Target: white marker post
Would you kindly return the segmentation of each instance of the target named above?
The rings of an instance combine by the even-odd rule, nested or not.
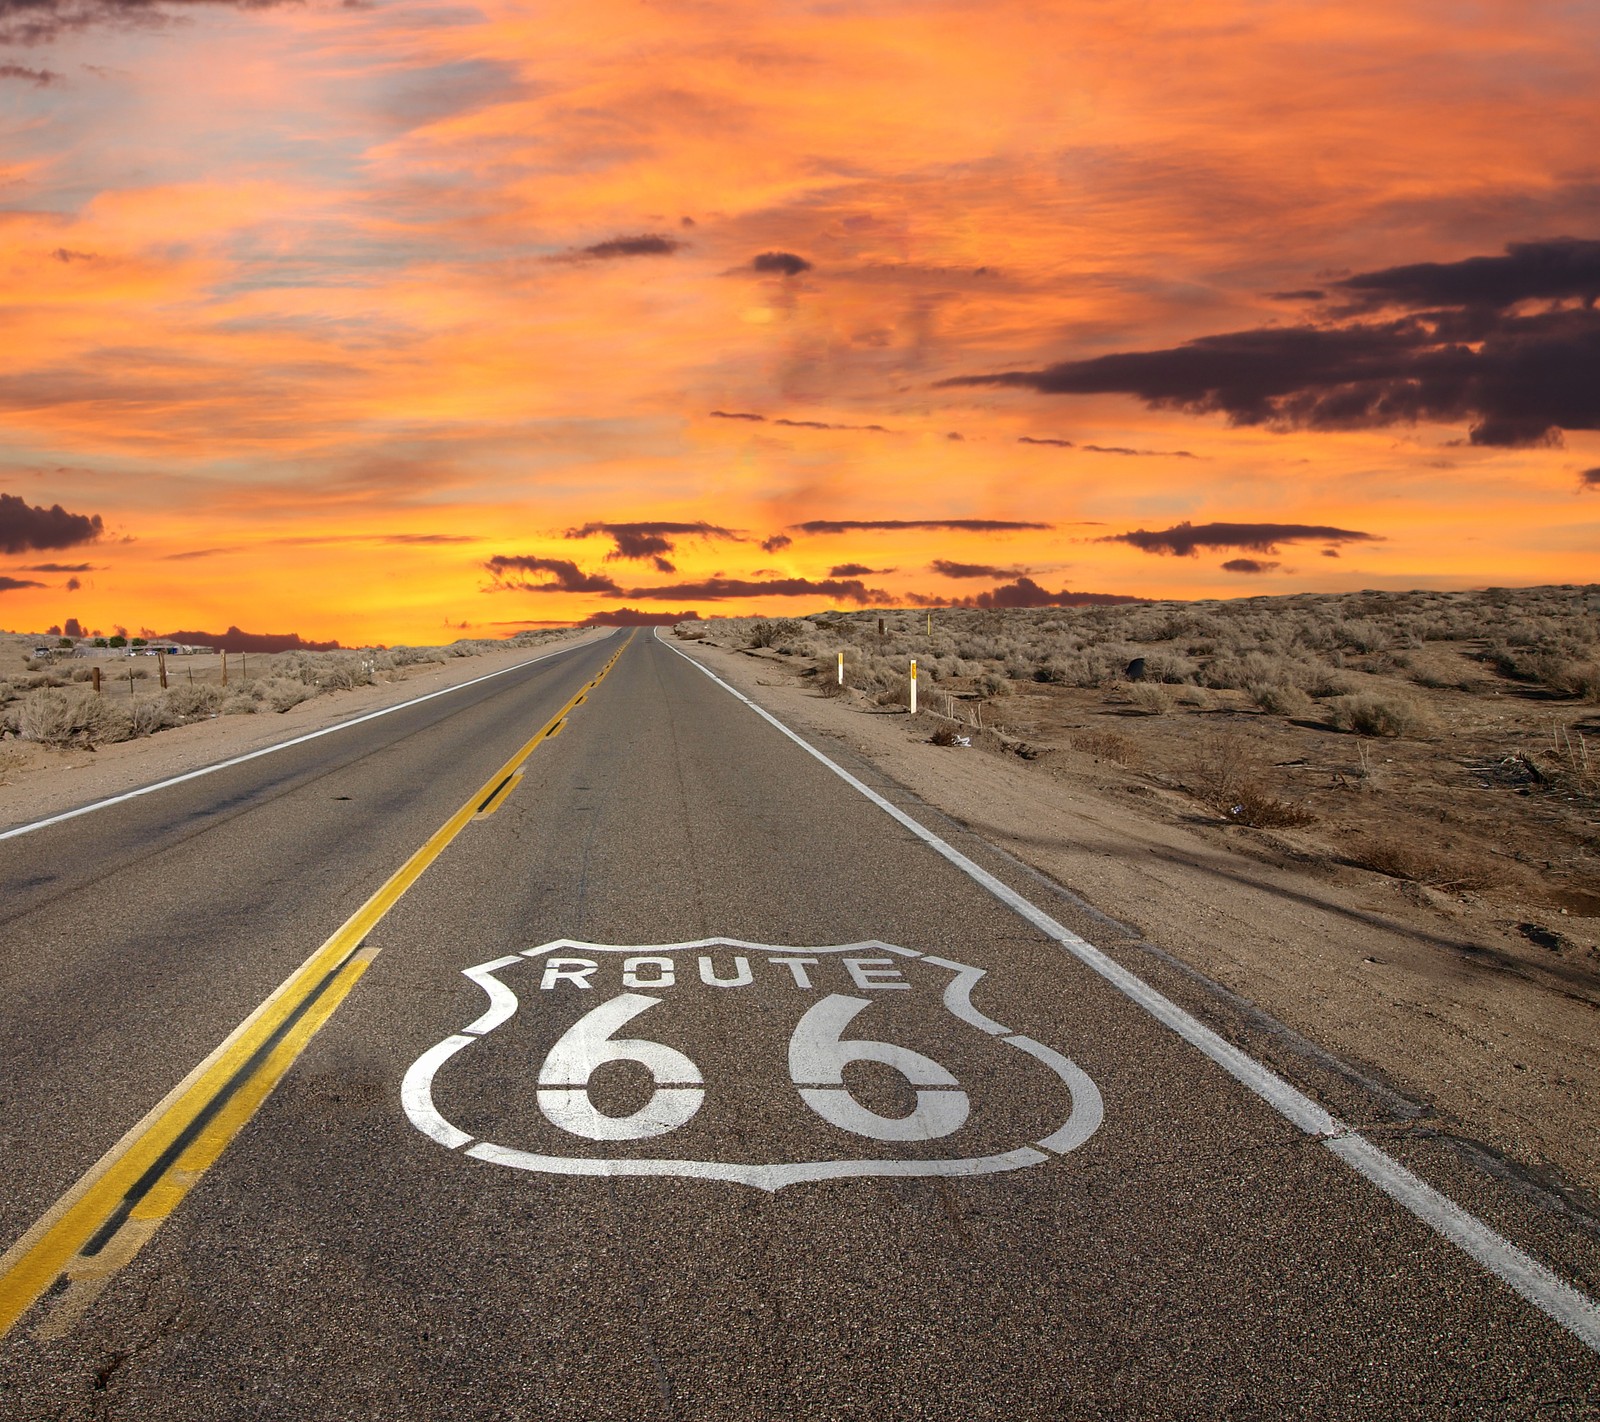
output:
[[[844,654],[842,650],[837,653],[837,684],[843,687],[844,681]]]
[[[910,714],[915,715],[917,711],[917,664],[914,658],[910,660],[909,705]]]

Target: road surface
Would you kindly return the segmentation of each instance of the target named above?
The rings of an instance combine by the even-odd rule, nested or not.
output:
[[[0,1244],[0,1418],[598,1418],[1591,1417],[1600,1415],[1600,1318],[1588,1298],[1600,1253],[1585,1229],[1402,1129],[1361,1088],[1115,935],[1073,901],[826,742],[815,755],[661,637],[624,632],[359,726],[0,841]]]

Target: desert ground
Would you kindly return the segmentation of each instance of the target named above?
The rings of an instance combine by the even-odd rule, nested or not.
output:
[[[220,654],[167,657],[167,689],[160,689],[156,657],[110,653],[78,657],[62,649],[47,659],[32,653],[58,639],[0,632],[0,830],[24,823],[249,751],[524,662],[546,651],[607,635],[609,628],[532,630],[503,641],[467,640],[439,647],[228,655],[226,685]],[[101,693],[92,692],[93,667],[101,669]]]
[[[1120,924],[1128,937],[1205,975],[1396,1095],[1400,1129],[1450,1136],[1481,1165],[1515,1169],[1593,1220],[1600,1183],[1600,1108],[1592,1091],[1600,1032],[1600,592],[1593,587],[1304,597],[1037,610],[944,609],[680,624],[675,633],[719,673],[820,743],[847,743],[928,801],[1061,884]],[[906,715],[908,662],[918,658],[919,714]]]
[[[1459,593],[1380,593],[1036,610],[947,609],[818,614],[802,619],[712,619],[676,627],[676,642],[821,746],[846,744],[926,800],[1106,914],[1107,944],[1156,954],[1334,1055],[1396,1106],[1383,1128],[1445,1136],[1489,1169],[1509,1169],[1588,1221],[1600,1220],[1600,1107],[1594,1094],[1600,978],[1600,589],[1550,588]],[[37,638],[8,636],[0,646],[0,827],[15,825],[492,671],[598,631],[525,634],[514,641],[395,651],[232,657],[225,689],[218,658],[169,659],[167,693],[154,687],[154,658],[105,660],[97,705],[80,658],[31,658]],[[906,714],[910,658],[918,659],[920,712]]]

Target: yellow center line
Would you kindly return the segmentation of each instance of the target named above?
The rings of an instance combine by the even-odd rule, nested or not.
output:
[[[64,1288],[48,1331],[64,1332],[210,1167],[349,993],[377,951],[363,940],[493,795],[510,789],[528,757],[603,680],[633,640],[632,633],[595,678],[580,689],[533,735],[342,925],[41,1217],[0,1259],[0,1338],[49,1290]]]

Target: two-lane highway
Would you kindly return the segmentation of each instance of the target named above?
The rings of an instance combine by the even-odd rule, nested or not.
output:
[[[1430,1218],[1393,1160],[1090,947],[997,858],[978,865],[879,782],[877,802],[662,640],[623,634],[410,712],[0,844],[3,1223],[15,1239],[0,1284],[21,1315],[0,1346],[0,1416],[170,1418],[1578,1417],[1600,1415],[1600,1325],[1588,1300],[1467,1215]]]

